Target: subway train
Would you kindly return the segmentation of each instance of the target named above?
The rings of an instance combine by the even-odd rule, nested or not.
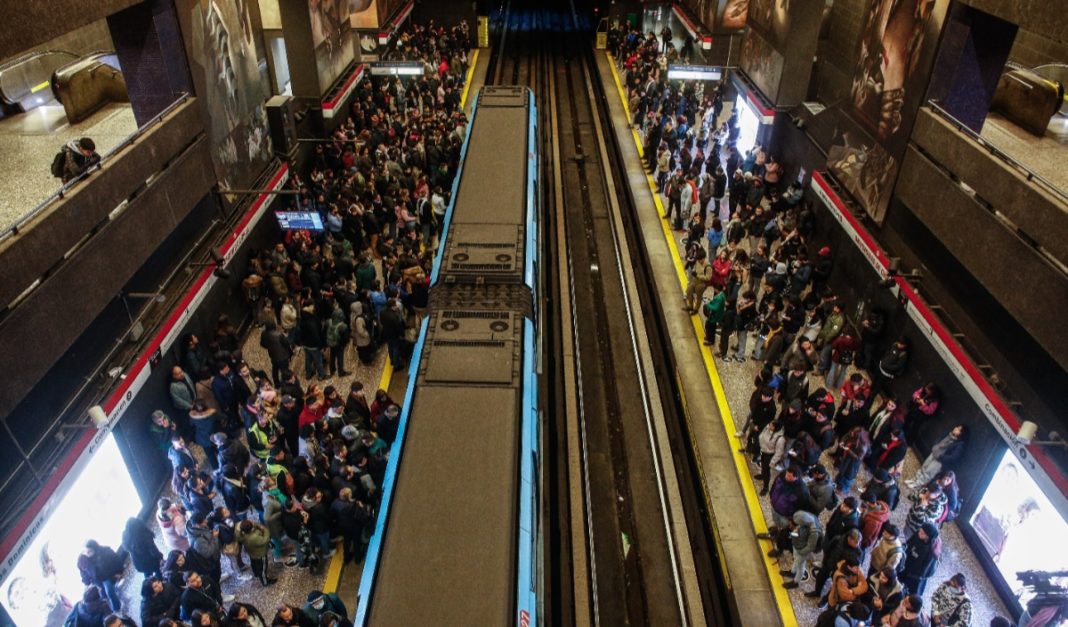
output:
[[[532,90],[521,87],[484,87],[476,95],[431,280],[431,306],[413,353],[399,431],[391,452],[382,491],[382,504],[368,551],[358,593],[356,625],[531,625],[537,623],[539,507],[539,439],[537,279],[539,222],[537,113]]]

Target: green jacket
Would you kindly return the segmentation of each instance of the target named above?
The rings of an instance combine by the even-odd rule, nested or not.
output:
[[[844,314],[829,314],[821,330],[817,336],[817,340],[821,346],[833,341],[841,332],[845,322]]]
[[[369,262],[359,265],[356,269],[355,274],[357,290],[362,290],[371,288],[376,277],[376,271],[374,265]]]
[[[245,534],[241,529],[240,524],[236,527],[235,534],[238,541],[248,554],[250,558],[259,559],[266,557],[270,539],[270,535],[267,529],[262,525],[254,523],[252,530]]]
[[[709,322],[717,324],[721,321],[725,313],[726,295],[725,291],[720,291],[709,301],[703,307],[705,316]]]

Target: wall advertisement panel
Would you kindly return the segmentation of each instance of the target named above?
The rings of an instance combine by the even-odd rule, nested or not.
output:
[[[355,57],[353,47],[353,34],[350,19],[350,0],[308,0],[308,4],[311,21],[312,39],[315,50],[316,66],[319,78],[319,84],[324,91],[335,82],[352,62]]]
[[[843,111],[861,126],[860,133],[843,127],[836,136],[827,165],[851,189],[864,189],[858,199],[868,213],[879,223],[883,221],[907,142],[929,81],[939,36],[949,5],[949,0],[869,0],[865,11],[862,30],[856,46],[856,59],[849,101]]]
[[[248,187],[259,175],[273,156],[264,103],[268,92],[260,66],[248,0],[221,2],[214,0],[179,0],[178,11],[196,93],[206,109],[214,168],[221,186],[231,188]]]
[[[768,100],[775,102],[784,66],[784,57],[751,28],[745,35],[742,49],[740,66]]]

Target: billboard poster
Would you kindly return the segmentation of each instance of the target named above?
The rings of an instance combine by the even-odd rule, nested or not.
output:
[[[862,128],[846,116],[840,116],[828,153],[827,167],[876,222],[881,223],[885,215],[891,190],[899,169],[899,162],[878,142]]]
[[[329,88],[352,62],[355,57],[353,49],[353,35],[350,22],[350,0],[308,0],[308,4],[311,21],[312,39],[314,47],[320,88],[324,90]]]
[[[349,0],[349,6],[350,22],[353,29],[360,29],[377,30],[380,25],[377,0]]]
[[[789,0],[748,0],[747,23],[751,30],[758,32],[771,47],[778,51],[782,51],[790,28]]]
[[[774,102],[777,96],[784,65],[784,57],[771,46],[751,28],[746,34],[743,42],[740,66],[760,90],[767,99]]]
[[[1008,586],[1019,594],[1024,604],[1034,599],[1036,590],[1043,584],[1053,584],[1059,589],[1068,583],[1068,547],[1061,542],[1050,542],[1050,538],[1064,538],[1068,533],[1068,522],[1057,510],[1011,450],[1006,450],[969,523],[978,537],[983,548]],[[1031,571],[1030,577],[1019,575]]]
[[[737,31],[742,29],[746,26],[750,0],[719,0],[715,23],[717,31]]]
[[[864,16],[862,30],[856,46],[856,59],[847,113],[864,128],[865,138],[842,134],[835,146],[854,155],[865,155],[864,181],[842,179],[847,188],[862,188],[867,192],[858,198],[869,214],[878,222],[882,222],[899,166],[930,76],[939,36],[950,0],[869,0]],[[839,176],[857,174],[857,159],[843,161],[829,156],[829,168]]]
[[[250,13],[249,1],[221,2],[214,0],[186,0],[179,8],[179,15],[196,93],[206,110],[213,165],[221,186],[232,188],[246,187],[258,177],[272,157],[266,114],[263,105],[268,93],[260,67],[260,54],[257,49]]]

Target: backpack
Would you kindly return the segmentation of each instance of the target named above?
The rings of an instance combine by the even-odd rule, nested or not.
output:
[[[55,177],[62,178],[66,159],[65,150],[59,150],[54,157],[50,167],[51,174]]]
[[[819,614],[814,627],[835,627],[838,618],[842,617],[849,620],[848,613],[848,604],[843,604],[837,607],[833,606],[829,607]]]
[[[901,558],[896,567],[896,571],[898,574],[903,573],[907,559],[907,553],[904,545],[897,546],[887,554],[888,558],[892,557],[893,555],[900,554]]]

